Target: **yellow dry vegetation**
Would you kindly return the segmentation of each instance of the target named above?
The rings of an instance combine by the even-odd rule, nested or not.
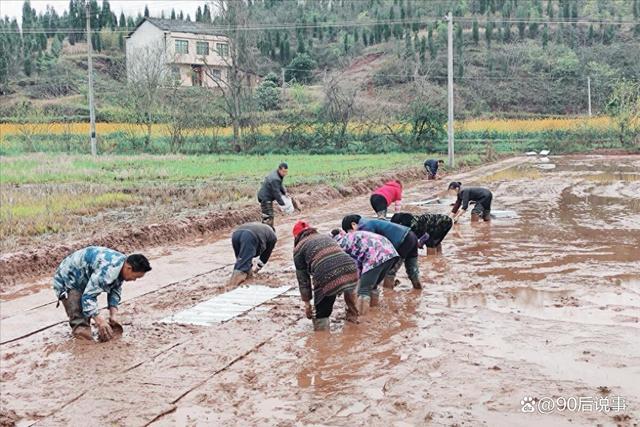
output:
[[[572,130],[582,128],[588,128],[598,130],[611,129],[614,125],[613,120],[605,115],[591,118],[554,118],[532,119],[474,119],[456,122],[455,131],[481,132],[485,131],[506,132],[537,132],[551,130]],[[97,133],[103,135],[121,132],[142,135],[146,134],[146,126],[127,123],[97,123]],[[60,135],[71,134],[89,134],[89,123],[52,123],[46,125],[46,134]],[[43,124],[24,124],[0,123],[0,136],[17,135],[26,133],[39,134]],[[285,126],[277,124],[265,124],[258,127],[258,133],[265,135],[273,135],[283,130]],[[152,136],[169,136],[169,130],[165,124],[154,124],[152,128]],[[207,128],[207,131],[215,132],[219,136],[232,136],[232,127]],[[365,129],[371,130],[371,126],[360,123],[350,123],[349,131],[356,133],[361,132]],[[398,124],[391,127],[399,130],[407,125],[406,124]]]

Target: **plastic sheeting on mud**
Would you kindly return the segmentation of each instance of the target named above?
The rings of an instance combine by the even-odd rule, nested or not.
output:
[[[174,323],[207,326],[227,321],[268,301],[290,290],[291,286],[284,286],[275,288],[264,286],[252,285],[237,288],[227,293],[222,294],[201,303],[195,306],[172,315],[161,320],[164,323]]]

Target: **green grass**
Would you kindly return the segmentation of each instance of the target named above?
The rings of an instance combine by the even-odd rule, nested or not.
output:
[[[151,182],[165,183],[226,182],[258,182],[282,161],[288,162],[290,173],[286,180],[287,185],[322,183],[336,184],[362,177],[374,175],[381,171],[388,171],[421,165],[425,158],[433,156],[410,153],[389,153],[385,154],[346,155],[269,155],[261,156],[205,155],[199,156],[177,155],[165,155],[161,156],[145,155],[126,156],[122,155],[101,156],[44,154],[9,156],[0,158],[0,184],[52,184],[71,183],[122,184],[126,186],[136,186]],[[459,160],[470,162],[476,160],[478,156],[463,156]]]
[[[443,156],[410,153],[355,155],[246,155],[135,155],[131,156],[117,155],[93,157],[87,155],[37,154],[0,157],[0,232],[5,239],[0,247],[5,251],[11,250],[37,236],[46,236],[47,240],[66,239],[69,234],[83,234],[117,230],[119,225],[134,222],[139,224],[163,222],[184,215],[199,215],[218,209],[255,203],[255,195],[262,179],[282,161],[289,162],[289,174],[285,181],[286,186],[305,185],[340,185],[388,172],[421,166],[425,158]],[[479,164],[480,158],[476,155],[465,155],[458,158],[458,165]]]

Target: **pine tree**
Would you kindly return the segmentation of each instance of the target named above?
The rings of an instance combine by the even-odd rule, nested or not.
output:
[[[457,54],[461,57],[462,56],[463,48],[464,48],[463,31],[462,26],[459,24],[455,24],[456,28],[455,29],[455,33],[454,42]]]
[[[405,47],[404,58],[406,59],[410,59],[412,60],[415,56],[415,51],[413,45],[411,36],[409,34],[405,34]]]
[[[182,10],[180,10],[178,17],[179,20],[183,21],[184,19],[184,15]]]
[[[492,21],[488,21],[485,28],[485,37],[487,44],[488,47],[492,46],[491,45],[493,29],[493,23]]]
[[[121,31],[118,35],[118,44],[119,48],[123,53],[125,50],[125,40],[124,35]]]
[[[348,53],[349,49],[349,37],[348,33],[344,33],[343,42],[343,46],[345,54],[346,53]]]
[[[203,11],[203,16],[202,18],[203,22],[207,23],[211,23],[212,22],[211,11],[208,4],[205,3]]]
[[[149,6],[145,5],[144,12],[144,16],[145,18],[150,16],[148,7]]]
[[[431,26],[428,31],[428,49],[429,47],[430,56],[432,60],[436,58],[437,54],[437,50],[438,50],[433,38],[433,29]]]
[[[472,27],[472,38],[475,45],[478,45],[479,41],[479,27],[478,20],[476,19],[474,19]]]
[[[592,45],[595,37],[595,34],[593,24],[590,24],[588,32],[587,43],[588,45]]]
[[[196,22],[202,22],[202,17],[203,17],[201,8],[202,7],[198,6],[195,17]]]
[[[305,53],[306,49],[304,39],[302,35],[302,32],[299,32],[298,36],[297,34],[297,49],[296,49],[298,53]]]
[[[511,41],[511,23],[509,22],[505,19],[504,21],[503,19],[502,32],[502,39],[503,43],[510,43]]]
[[[548,25],[545,23],[543,27],[542,38],[542,44],[543,48],[546,48],[548,44],[549,38]]]
[[[420,54],[420,60],[422,64],[426,64],[427,40],[426,36],[422,36],[420,39],[420,50],[419,48]]]
[[[547,10],[546,12],[549,19],[553,19],[554,17],[554,13],[553,2],[548,0],[547,3]]]
[[[186,22],[191,22],[191,19],[190,14],[187,14],[186,18]]]
[[[124,12],[121,12],[119,20],[119,27],[122,28],[126,28],[127,24],[126,23],[126,18],[124,14]]]
[[[176,20],[176,14],[175,9],[172,8],[170,18],[172,20]]]

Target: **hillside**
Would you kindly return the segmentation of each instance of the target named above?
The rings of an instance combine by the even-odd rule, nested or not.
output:
[[[454,53],[456,117],[530,117],[586,114],[588,107],[587,82],[590,78],[593,113],[603,113],[616,83],[622,79],[640,81],[640,0],[605,2],[598,0],[491,0],[449,1],[379,0],[305,1],[271,0],[247,2],[243,7],[239,45],[244,46],[242,67],[272,81],[272,87],[249,87],[243,99],[244,127],[274,121],[286,124],[291,117],[334,121],[342,121],[346,113],[331,110],[349,108],[347,120],[353,117],[401,120],[420,104],[441,112],[446,104],[446,23],[442,18],[448,9],[454,12]],[[21,57],[18,50],[7,61],[11,48],[2,52],[13,73],[3,74],[0,119],[5,121],[36,120],[65,121],[87,120],[86,42],[80,25],[60,16],[57,29],[46,28],[45,16],[33,16],[22,36],[10,32],[17,24],[4,19],[1,43],[19,41],[23,49],[36,37],[42,49]],[[108,0],[101,7],[94,1],[96,33],[92,37],[95,54],[97,120],[111,122],[165,122],[172,114],[163,104],[179,97],[184,98],[183,105],[199,107],[189,113],[202,119],[187,126],[199,126],[230,122],[220,95],[202,88],[171,90],[161,100],[156,111],[141,111],[124,77],[123,35],[143,17],[108,17]],[[195,19],[218,28],[228,24],[224,17],[212,16],[208,5],[205,14],[199,12]],[[288,89],[281,92],[279,77],[284,68]]]

